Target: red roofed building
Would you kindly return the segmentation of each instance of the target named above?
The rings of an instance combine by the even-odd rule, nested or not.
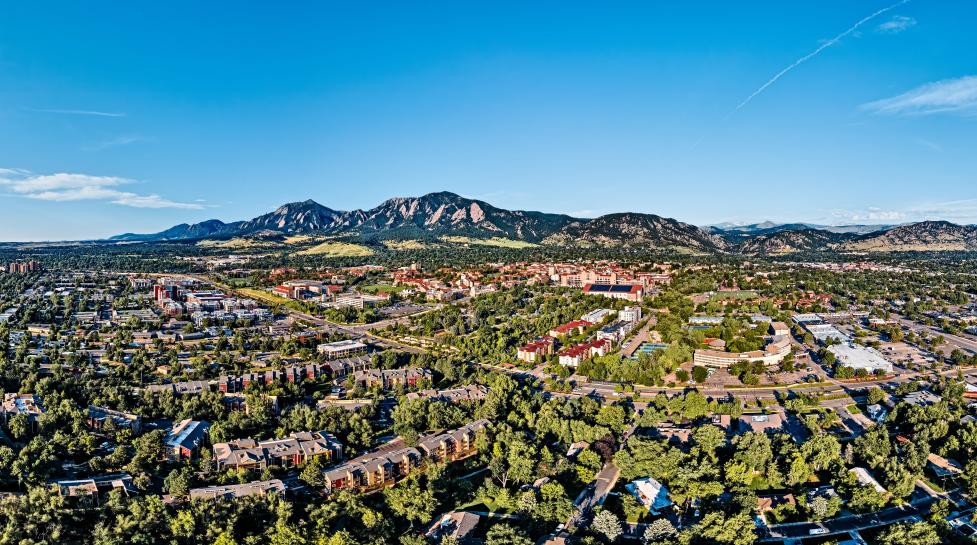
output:
[[[588,284],[583,287],[583,293],[589,295],[598,295],[606,297],[626,300],[632,302],[640,302],[644,296],[644,288],[638,284],[622,284],[616,285],[594,284]]]
[[[583,333],[587,327],[589,327],[594,324],[584,320],[576,320],[556,327],[549,332],[549,336],[559,338],[574,334]]]
[[[599,339],[571,346],[559,352],[559,360],[560,364],[567,366],[575,367],[584,361],[592,357],[606,355],[610,347],[609,341],[603,339]]]
[[[272,293],[279,296],[287,298],[292,298],[294,293],[292,288],[287,286],[279,285],[272,288]]]
[[[517,359],[529,363],[534,363],[554,353],[555,345],[555,339],[550,336],[545,336],[524,345],[517,350]]]

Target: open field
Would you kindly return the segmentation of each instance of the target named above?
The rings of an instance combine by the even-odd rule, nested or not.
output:
[[[508,239],[500,237],[494,237],[486,239],[481,239],[463,236],[445,236],[440,239],[450,243],[487,246],[505,248],[521,249],[535,247],[539,245],[530,242]]]
[[[227,240],[204,240],[197,243],[198,247],[226,249],[244,249],[270,247],[272,244],[262,241],[238,237]]]
[[[297,253],[301,255],[325,255],[337,257],[356,257],[369,256],[374,254],[373,250],[363,245],[332,241],[327,241]]]
[[[266,291],[252,288],[237,288],[236,291],[242,295],[254,299],[273,305],[287,305],[294,302],[290,300],[271,293]]]
[[[386,240],[381,243],[388,249],[397,251],[404,250],[420,250],[428,247],[426,244],[418,240],[408,239],[410,240]]]
[[[396,286],[388,284],[372,284],[370,285],[365,285],[357,286],[357,290],[361,292],[370,294],[385,293],[398,293],[407,288],[400,286]]]
[[[731,300],[746,300],[758,297],[757,291],[745,290],[740,290],[738,291],[723,291],[714,293],[710,298],[710,301]]]

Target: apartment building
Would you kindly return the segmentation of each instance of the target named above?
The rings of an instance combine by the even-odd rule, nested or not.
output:
[[[574,345],[566,348],[559,352],[559,363],[564,366],[575,367],[584,361],[592,357],[606,355],[610,348],[610,342],[604,339],[596,339],[587,342]]]
[[[549,336],[555,338],[561,338],[578,334],[582,334],[587,328],[593,325],[593,323],[585,320],[575,320],[555,327],[548,332]]]
[[[536,339],[520,347],[517,351],[517,360],[529,363],[535,363],[553,354],[555,349],[555,339],[549,335]]]
[[[477,452],[475,445],[478,434],[489,426],[488,420],[482,419],[457,429],[438,434],[434,434],[421,438],[416,448],[410,447],[384,452],[370,453],[349,461],[337,467],[324,472],[326,483],[326,493],[333,493],[346,489],[358,490],[362,492],[374,490],[389,486],[406,477],[413,470],[429,462],[449,462],[463,459],[473,455]]]
[[[210,427],[210,423],[206,421],[197,421],[189,419],[185,419],[176,424],[168,433],[164,441],[166,459],[170,461],[177,462],[195,457],[207,439]]]
[[[326,484],[325,489],[327,493],[333,493],[348,489],[363,491],[369,491],[392,485],[399,480],[404,478],[414,469],[420,466],[423,460],[421,452],[417,448],[408,447],[387,452],[363,455],[347,462],[337,467],[324,472]]]
[[[432,375],[430,371],[426,369],[412,367],[403,369],[369,369],[353,372],[353,380],[356,385],[366,388],[380,387],[385,390],[391,390],[400,387],[416,387],[419,380],[426,379],[427,383],[431,381]]]
[[[193,489],[189,490],[189,496],[190,500],[199,499],[233,499],[256,495],[283,494],[286,490],[285,484],[279,479],[273,479],[264,481],[257,481],[241,484],[211,486]]]
[[[92,430],[100,432],[104,430],[109,422],[115,429],[130,429],[133,433],[138,434],[141,430],[142,420],[140,416],[133,414],[92,405],[89,405],[87,411],[87,424]]]
[[[295,432],[284,438],[259,441],[248,438],[213,445],[214,461],[218,469],[229,467],[239,469],[263,469],[269,466],[293,467],[314,458],[322,458],[329,462],[334,462],[341,459],[343,450],[342,445],[335,436],[324,431],[314,432]]]
[[[442,390],[423,390],[406,394],[407,399],[428,399],[435,401],[450,403],[472,402],[481,400],[485,398],[488,391],[484,386],[478,385],[469,385],[464,387]]]

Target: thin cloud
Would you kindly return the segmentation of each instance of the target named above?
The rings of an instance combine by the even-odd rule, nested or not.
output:
[[[830,210],[827,217],[820,220],[835,225],[850,223],[889,224],[935,220],[943,220],[961,224],[972,224],[977,222],[977,199],[961,199],[949,201],[928,202],[895,209],[885,209],[877,207],[870,207],[855,210],[845,209]]]
[[[90,201],[103,201],[118,205],[136,208],[154,208],[203,209],[205,206],[196,202],[179,202],[164,198],[156,194],[141,194],[118,188],[137,182],[134,180],[120,177],[104,176],[70,173],[59,173],[44,175],[34,174],[21,169],[0,169],[0,188],[5,188],[8,195],[24,197],[36,200],[59,202]]]
[[[908,217],[906,213],[898,210],[887,210],[876,207],[870,207],[863,210],[852,210],[838,209],[830,211],[830,216],[835,224],[844,223],[895,223],[907,221]]]
[[[954,113],[964,115],[977,115],[977,76],[965,76],[960,78],[943,80],[926,84],[896,96],[863,104],[860,109],[878,114],[891,115],[927,115],[943,113]]]
[[[843,32],[835,37],[825,41],[813,51],[801,57],[777,73],[748,96],[731,111],[727,116],[733,115],[748,104],[755,98],[793,69],[816,56],[826,49],[836,44],[846,37],[854,33],[863,25],[883,14],[909,2],[911,0],[901,0],[900,2],[876,11],[860,20]]]
[[[897,34],[909,29],[917,24],[917,22],[914,18],[906,16],[896,15],[891,18],[890,20],[880,24],[877,28],[878,32],[886,34]]]
[[[128,145],[135,143],[147,141],[146,139],[137,135],[125,135],[96,143],[92,145],[82,147],[82,150],[88,152],[95,152]]]
[[[93,110],[73,109],[60,109],[38,108],[26,108],[27,111],[39,113],[45,113],[69,115],[94,116],[103,117],[111,117],[115,118],[120,117],[124,117],[128,114],[124,112],[113,112]]]
[[[925,147],[936,152],[941,153],[945,150],[941,145],[933,141],[921,138],[918,138],[914,141],[921,146]]]

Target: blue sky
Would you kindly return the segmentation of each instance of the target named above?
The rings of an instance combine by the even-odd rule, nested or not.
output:
[[[501,206],[593,216],[622,210],[661,214],[697,224],[770,220],[830,223],[886,223],[938,218],[977,223],[977,36],[973,32],[977,2],[890,2],[839,0],[811,2],[472,3],[186,2],[10,2],[0,18],[0,240],[75,239],[160,230],[174,224],[216,217],[227,221],[253,217],[286,202],[310,198],[336,209],[370,208],[385,199],[447,189]]]

